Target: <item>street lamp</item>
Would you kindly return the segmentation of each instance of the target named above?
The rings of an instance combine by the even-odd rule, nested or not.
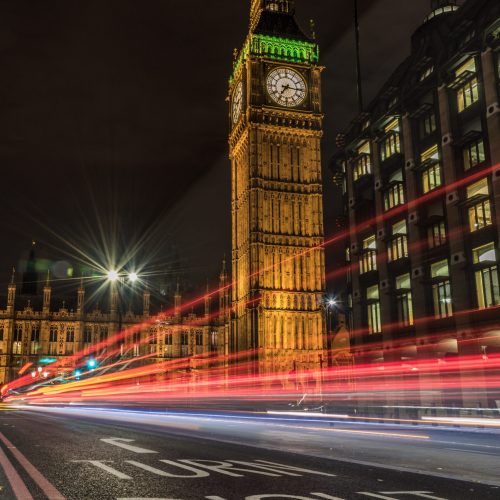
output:
[[[112,270],[108,272],[107,276],[108,280],[113,282],[118,280],[119,276],[118,272],[116,270]]]
[[[135,272],[131,272],[130,274],[129,272],[128,278],[131,283],[135,283],[139,278],[137,273]]]

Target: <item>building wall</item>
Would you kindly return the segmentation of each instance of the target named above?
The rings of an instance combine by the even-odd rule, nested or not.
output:
[[[16,285],[10,284],[6,310],[0,310],[0,384],[13,380],[27,363],[34,363],[29,372],[38,366],[43,358],[55,359],[60,373],[69,373],[80,363],[92,354],[102,365],[117,360],[155,354],[144,363],[216,352],[220,354],[225,354],[224,342],[227,336],[226,325],[229,319],[222,313],[215,318],[211,318],[208,301],[204,316],[181,314],[180,294],[177,298],[177,310],[169,315],[161,313],[153,316],[149,314],[149,298],[145,303],[147,307],[141,316],[128,311],[120,316],[117,309],[105,312],[99,310],[85,311],[82,291],[77,312],[63,307],[56,311],[50,308],[50,288],[45,288],[46,299],[42,310],[34,310],[29,303],[23,309],[16,307]],[[118,332],[125,332],[123,338],[110,341]]]
[[[346,300],[351,304],[352,340],[359,361],[387,361],[500,352],[500,328],[499,321],[500,291],[498,281],[500,202],[500,111],[499,104],[500,60],[500,8],[497,2],[468,0],[460,9],[429,17],[412,37],[412,54],[396,71],[364,113],[358,117],[340,141],[344,146],[332,163],[333,171],[345,174],[345,203],[350,237],[345,248],[351,267]]]

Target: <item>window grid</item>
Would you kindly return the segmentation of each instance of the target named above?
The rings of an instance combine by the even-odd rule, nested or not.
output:
[[[445,223],[441,222],[431,226],[428,230],[428,242],[431,249],[444,245],[446,243],[447,239]]]
[[[397,206],[401,205],[405,203],[405,198],[404,187],[403,183],[396,183],[384,192],[384,210],[387,211]]]
[[[380,302],[376,301],[368,304],[367,308],[368,316],[368,329],[370,334],[381,333],[381,325],[380,306]]]
[[[473,232],[477,231],[486,227],[492,225],[492,221],[491,208],[490,200],[484,200],[470,207],[469,208],[469,221],[470,231]]]
[[[427,193],[441,186],[442,182],[441,173],[441,168],[439,164],[435,164],[425,170],[422,174],[423,194]]]
[[[469,144],[464,148],[463,152],[464,166],[464,170],[468,170],[484,162],[486,158],[485,156],[484,143],[482,139],[480,139]]]
[[[384,161],[396,154],[400,153],[401,149],[400,138],[399,133],[395,132],[390,132],[381,143],[381,161]]]
[[[500,305],[500,293],[497,264],[476,271],[475,276],[476,288],[478,304],[479,309],[483,309]]]
[[[433,290],[434,310],[436,318],[440,319],[444,318],[451,317],[453,313],[452,306],[451,289],[451,285],[449,280],[444,280],[433,285]]]
[[[354,178],[354,182],[365,175],[371,174],[371,160],[369,155],[363,155],[356,159],[355,161],[353,174]]]
[[[400,234],[391,240],[388,246],[388,261],[391,262],[396,261],[400,259],[408,257],[408,244],[406,235]]]
[[[458,88],[457,91],[458,111],[461,112],[463,111],[479,100],[478,83],[477,77],[475,77],[468,81]]]

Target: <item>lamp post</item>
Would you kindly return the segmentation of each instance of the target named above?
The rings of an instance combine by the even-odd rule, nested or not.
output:
[[[116,310],[118,317],[118,332],[122,332],[122,325],[123,321],[122,314],[123,299],[121,287],[124,286],[127,278],[131,285],[135,284],[139,279],[138,273],[134,271],[127,273],[113,269],[107,272],[107,279],[110,283],[112,287],[116,286],[117,299]],[[122,340],[120,343],[120,356],[123,356],[123,347],[124,343]],[[113,309],[113,303],[112,306]]]

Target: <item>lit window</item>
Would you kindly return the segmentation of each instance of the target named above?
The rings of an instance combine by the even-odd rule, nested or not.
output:
[[[500,291],[498,275],[497,260],[497,254],[494,242],[486,245],[473,249],[473,261],[477,269],[475,272],[475,279],[478,308],[483,309],[499,305],[500,303]]]
[[[373,235],[363,240],[363,244],[362,255],[360,259],[360,275],[368,272],[377,270],[376,240],[375,235]]]
[[[378,284],[367,289],[366,295],[367,299],[367,307],[368,325],[368,329],[370,334],[381,333],[381,321],[380,308],[379,293],[379,289]]]
[[[398,322],[405,326],[410,326],[414,324],[414,319],[412,297],[410,273],[396,277],[395,283],[396,285],[397,300]]]
[[[402,170],[399,170],[390,176],[389,183],[390,187],[384,191],[384,210],[387,211],[397,206],[401,205],[405,203],[405,196],[403,180],[403,175]]]
[[[355,181],[362,177],[371,173],[371,163],[370,148],[370,144],[367,140],[359,146],[357,150],[357,156],[354,163],[353,177]]]
[[[437,127],[436,122],[436,117],[434,111],[431,111],[423,116],[420,121],[420,138],[424,138],[435,132]]]
[[[398,260],[404,258],[408,257],[407,229],[406,220],[402,220],[392,226],[392,238],[388,246],[388,261],[390,262]]]
[[[431,265],[431,277],[433,281],[433,295],[434,311],[436,318],[444,318],[452,316],[453,312],[451,293],[451,286],[449,278],[449,267],[447,259]]]
[[[441,168],[439,164],[435,164],[424,170],[422,174],[422,182],[423,194],[427,193],[441,186],[442,185],[441,172]]]
[[[487,179],[485,178],[467,188],[467,200],[473,203],[469,208],[468,214],[469,216],[469,223],[470,231],[473,232],[493,224],[492,223],[491,205],[489,197],[489,187]]]
[[[480,139],[469,144],[465,147],[463,151],[464,165],[464,169],[467,170],[485,161],[485,153],[483,140]]]
[[[435,224],[428,228],[428,242],[431,249],[441,246],[445,244],[447,240],[445,222],[440,222]]]
[[[478,86],[478,81],[475,75],[477,70],[474,58],[470,58],[456,70],[455,74],[456,78],[464,78],[464,82],[457,89],[457,97],[458,111],[461,112],[463,111],[474,103],[478,101],[479,97]],[[470,75],[470,79],[466,77]]]
[[[382,162],[389,158],[401,151],[400,138],[400,127],[398,119],[395,119],[385,126],[384,130],[385,136],[381,143],[380,152]]]

